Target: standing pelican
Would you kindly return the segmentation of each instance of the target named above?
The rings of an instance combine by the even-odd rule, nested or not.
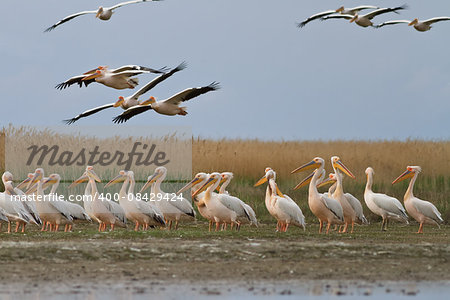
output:
[[[418,176],[421,171],[421,167],[417,166],[408,166],[405,172],[398,177],[391,183],[393,184],[412,177],[409,184],[408,188],[404,196],[404,201],[405,207],[409,215],[411,215],[416,221],[420,223],[419,228],[417,233],[423,233],[423,225],[425,224],[436,225],[440,228],[439,224],[444,222],[443,221],[441,214],[435,206],[430,202],[422,200],[418,198],[413,195],[413,190],[414,184]]]
[[[230,183],[233,178],[233,173],[231,172],[222,172],[221,175],[222,179],[218,188],[219,188],[219,194],[230,194],[226,190],[226,188]],[[254,224],[257,228],[258,227],[258,223],[256,218],[256,214],[251,206],[247,204],[241,200],[237,198],[245,209],[250,219],[250,225]],[[247,218],[243,218],[242,221],[245,222],[247,221]]]
[[[153,109],[160,114],[172,116],[175,115],[180,115],[184,116],[187,115],[186,107],[178,107],[181,103],[189,100],[199,96],[208,92],[217,90],[220,88],[219,83],[213,81],[210,85],[202,87],[190,88],[184,90],[176,94],[165,100],[157,101],[153,96],[139,105],[130,108],[126,110],[120,115],[114,118],[113,122],[118,124],[123,123],[127,121],[131,118],[146,111]]]
[[[69,125],[75,122],[80,119],[91,115],[106,109],[111,108],[120,107],[125,110],[129,108],[140,104],[139,97],[150,90],[158,84],[171,76],[177,72],[182,70],[186,67],[186,63],[184,62],[175,68],[170,71],[159,76],[148,83],[140,89],[130,96],[126,97],[120,96],[117,102],[108,104],[97,107],[86,111],[80,114],[73,118],[63,121]]]
[[[105,188],[119,182],[124,181],[119,193],[119,204],[124,210],[127,218],[135,222],[135,231],[138,231],[141,223],[144,230],[147,230],[149,226],[165,226],[165,222],[162,214],[158,213],[151,204],[141,200],[136,199],[134,192],[135,183],[134,174],[132,171],[121,170],[118,175],[106,184]],[[128,191],[126,190],[129,185]]]
[[[5,188],[5,192],[0,194],[0,208],[5,216],[7,217],[8,221],[8,233],[11,233],[11,222],[16,222],[16,227],[15,232],[17,232],[21,223],[23,226],[23,232],[25,228],[24,224],[28,223],[30,221],[30,217],[26,210],[23,207],[22,202],[17,199],[18,196],[15,191],[11,181],[2,181]]]
[[[47,32],[51,31],[56,28],[56,27],[77,17],[80,16],[87,14],[95,14],[95,17],[105,21],[110,19],[112,15],[114,12],[114,10],[125,5],[143,2],[160,1],[162,0],[133,0],[135,1],[130,1],[122,2],[110,7],[104,7],[100,6],[97,10],[87,11],[83,11],[67,16],[45,30],[45,32]]]
[[[351,8],[345,9],[344,6],[339,7],[338,9],[325,11],[312,15],[302,22],[298,24],[298,27],[302,28],[303,27],[308,23],[314,20],[319,19],[332,14],[338,13],[348,15],[354,15],[358,13],[359,11],[367,9],[376,9],[380,8],[376,6],[364,5],[363,6],[359,6]]]
[[[408,7],[405,5],[401,6],[392,8],[381,8],[373,11],[364,15],[359,16],[358,14],[353,15],[349,14],[335,14],[323,17],[322,20],[324,20],[342,18],[350,20],[350,23],[354,22],[358,25],[362,27],[366,27],[373,26],[372,20],[374,17],[384,13],[395,12],[397,13],[398,10],[406,9]]]
[[[197,207],[198,210],[201,216],[208,220],[209,224],[209,232],[211,231],[212,225],[214,221],[214,217],[212,213],[206,205],[204,200],[204,196],[205,192],[201,192],[194,196],[192,198]],[[189,188],[192,190],[191,195],[193,194],[203,186],[208,179],[209,174],[202,172],[196,174],[192,180],[178,191],[176,194],[179,195]]]
[[[139,80],[135,76],[146,73],[163,74],[166,68],[163,68],[158,70],[146,67],[135,65],[126,65],[115,69],[110,69],[105,66],[100,66],[81,75],[75,76],[55,86],[56,89],[62,90],[74,84],[78,84],[80,88],[84,85],[87,86],[93,82],[97,82],[109,87],[116,89],[124,89],[128,88],[133,89],[139,84]]]
[[[328,234],[332,224],[336,224],[340,225],[344,224],[344,216],[342,207],[338,201],[319,193],[316,186],[319,178],[323,173],[325,162],[321,157],[315,157],[312,161],[301,166],[291,172],[294,173],[307,170],[314,169],[314,172],[297,185],[294,189],[297,189],[309,183],[308,203],[311,211],[319,220],[319,233],[322,233],[323,224],[327,223],[326,233]]]
[[[161,211],[164,217],[165,221],[169,223],[169,230],[171,229],[173,221],[175,221],[175,229],[177,229],[179,221],[183,217],[188,217],[195,218],[195,212],[190,202],[181,196],[174,193],[166,193],[161,190],[161,184],[164,180],[167,174],[167,169],[162,166],[155,169],[154,174],[148,177],[148,181],[147,181],[140,191],[141,194],[144,191],[150,186],[152,186],[150,197],[150,201],[154,201],[155,206]]]
[[[384,194],[378,193],[374,193],[372,190],[374,170],[369,166],[365,171],[367,177],[367,181],[364,194],[364,199],[367,206],[373,213],[382,217],[381,231],[387,230],[387,224],[389,219],[394,219],[403,222],[408,223],[408,217],[405,210],[399,200],[393,197],[388,196]]]
[[[419,21],[417,17],[415,19],[411,21],[407,20],[393,20],[381,23],[381,24],[375,26],[376,28],[380,28],[387,25],[392,25],[404,23],[408,24],[408,26],[413,26],[416,30],[420,32],[424,32],[429,30],[432,28],[431,24],[442,21],[449,21],[450,17],[437,17],[429,19],[423,21]]]
[[[276,173],[270,168],[266,168],[266,174],[253,186],[258,186],[268,181],[268,186],[266,192],[266,206],[268,206],[270,210],[269,211],[278,221],[277,225],[277,229],[282,232],[286,232],[290,224],[301,227],[305,230],[305,219],[303,214],[301,210],[298,206],[289,196],[282,193],[279,189],[275,181]]]
[[[41,168],[37,168],[35,172],[28,185],[28,192],[30,192],[33,187],[33,184],[37,183],[36,189],[37,187],[36,194],[33,196],[36,197],[36,207],[38,211],[43,224],[41,231],[44,231],[46,226],[47,222],[51,224],[51,229],[54,228],[54,231],[58,231],[60,224],[72,224],[73,219],[70,215],[65,206],[61,205],[60,201],[50,195],[44,195],[43,183],[44,181],[44,170]]]

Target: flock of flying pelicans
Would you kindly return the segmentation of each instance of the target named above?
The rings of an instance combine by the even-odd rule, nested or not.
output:
[[[176,230],[180,220],[196,218],[196,214],[191,202],[182,196],[184,191],[191,189],[192,198],[200,214],[209,221],[209,230],[215,225],[215,230],[226,229],[228,225],[238,230],[243,223],[258,226],[256,214],[250,206],[237,197],[230,195],[226,189],[234,175],[230,172],[218,173],[199,173],[187,184],[175,193],[168,193],[161,190],[161,185],[167,174],[166,167],[158,167],[136,195],[134,172],[123,170],[105,185],[105,189],[114,184],[123,182],[117,202],[102,197],[97,188],[97,182],[102,182],[91,166],[87,166],[83,175],[72,183],[69,188],[87,181],[83,198],[83,206],[63,199],[55,194],[61,178],[57,173],[45,178],[43,168],[38,168],[16,187],[13,186],[13,175],[9,172],[5,172],[2,177],[6,192],[0,194],[0,221],[8,222],[8,233],[11,233],[11,222],[16,222],[16,233],[21,227],[24,233],[26,224],[31,223],[42,226],[42,231],[58,231],[61,224],[66,226],[64,231],[71,231],[74,220],[97,221],[99,231],[105,231],[108,225],[112,231],[117,226],[125,228],[128,220],[135,224],[134,230],[146,230],[150,227],[172,227],[174,222]],[[343,190],[343,176],[355,177],[337,156],[332,156],[331,161],[334,172],[325,178],[325,160],[318,157],[292,171],[292,173],[314,169],[312,173],[300,182],[294,189],[300,188],[309,184],[308,204],[311,211],[319,220],[319,234],[325,225],[327,235],[332,225],[342,225],[338,232],[345,233],[350,225],[353,234],[355,224],[368,224],[361,203],[357,198]],[[365,203],[373,213],[382,217],[381,230],[387,230],[387,224],[390,219],[408,223],[408,214],[420,223],[418,233],[423,233],[423,224],[434,224],[438,226],[443,220],[440,213],[432,203],[416,198],[413,194],[413,187],[421,168],[417,166],[408,166],[405,172],[393,181],[393,184],[412,177],[404,197],[404,206],[395,198],[372,191],[374,170],[369,166],[366,170],[367,180],[364,196]],[[276,183],[276,173],[272,168],[265,168],[265,174],[254,186],[258,186],[267,182],[265,204],[268,211],[277,221],[276,231],[286,232],[290,225],[305,228],[305,219],[301,209],[288,195],[282,193]],[[332,183],[327,193],[319,193],[318,188]],[[144,193],[150,186],[150,198],[143,197]],[[51,192],[45,195],[45,190],[52,185]]]
[[[376,6],[366,5],[345,9],[343,5],[337,9],[322,12],[315,14],[298,24],[298,27],[303,27],[310,22],[318,19],[322,21],[332,19],[345,19],[362,27],[369,27],[380,28],[389,25],[404,24],[408,24],[408,26],[413,26],[417,31],[424,32],[429,30],[432,28],[431,24],[442,21],[449,21],[450,17],[437,17],[421,21],[417,18],[410,20],[392,20],[381,23],[377,25],[373,25],[372,19],[379,15],[391,12],[399,13],[397,11],[408,8],[406,5],[390,8],[381,8]],[[360,11],[371,9],[373,10],[366,14],[360,14]]]

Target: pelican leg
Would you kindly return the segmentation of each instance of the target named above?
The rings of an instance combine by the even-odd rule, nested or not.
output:
[[[8,221],[8,229],[7,233],[11,233],[11,221]]]
[[[136,221],[136,222],[135,226],[134,231],[138,231],[139,229],[139,222]]]
[[[47,223],[43,222],[41,230],[42,232],[45,231],[46,231],[46,224]]]
[[[68,230],[69,224],[65,224],[64,231],[64,232],[68,232]]]
[[[55,232],[58,232],[59,228],[59,224],[56,224],[55,227]]]
[[[388,228],[389,218],[387,218],[385,224],[385,230],[387,231]]]
[[[216,221],[216,229],[215,230],[216,232],[219,231],[220,223]]]
[[[114,231],[115,225],[116,224],[111,223],[110,226],[110,231]]]
[[[169,230],[171,230],[172,226],[172,222],[170,219],[169,224]]]
[[[20,232],[24,233],[25,231],[26,223],[23,223],[22,226],[22,231]]]
[[[16,222],[15,233],[17,233],[19,228],[20,224],[19,222]]]
[[[322,233],[323,225],[323,221],[321,220],[319,220],[319,234]]]
[[[287,223],[285,224],[285,228],[284,232],[287,232],[289,225],[289,223]]]
[[[0,233],[2,228],[2,223],[0,221]]]
[[[102,223],[99,223],[98,231],[101,232]]]
[[[423,222],[421,222],[419,228],[418,232],[416,233],[422,233],[423,235]]]
[[[326,229],[326,234],[330,233],[329,232],[330,226],[331,228],[331,223],[328,223]]]
[[[385,222],[385,218],[383,216],[381,226],[381,231],[386,231],[386,229],[384,227]]]
[[[351,228],[350,234],[351,233],[355,232],[354,231],[354,224],[355,224],[353,220],[352,219]]]
[[[337,231],[338,230],[338,226],[336,223],[333,230],[333,231]],[[339,226],[339,231],[340,233],[341,226]]]
[[[348,228],[348,225],[350,225],[346,222],[342,231],[339,232],[342,233],[346,233]]]
[[[209,232],[211,232],[212,222],[213,224],[212,220],[209,220]]]
[[[179,221],[180,220],[176,219],[175,224],[175,230],[179,229],[178,228]]]

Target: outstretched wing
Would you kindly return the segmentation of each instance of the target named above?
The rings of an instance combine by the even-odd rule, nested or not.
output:
[[[208,92],[220,89],[220,86],[218,82],[212,82],[211,84],[207,86],[194,88],[190,88],[176,94],[168,99],[164,100],[165,103],[169,103],[174,105],[178,105],[182,102],[187,101]]]
[[[132,95],[131,98],[137,98],[139,97],[153,88],[158,84],[163,81],[165,80],[177,72],[182,70],[186,68],[187,65],[186,62],[182,62],[182,63],[177,66],[177,67],[166,73],[164,73],[151,81],[144,86]]]
[[[58,26],[66,22],[67,22],[76,17],[87,14],[94,14],[98,12],[96,11],[82,11],[68,16],[62,19],[56,23],[45,30],[44,32],[48,32],[53,30],[54,29]]]
[[[309,17],[305,20],[302,22],[297,24],[297,26],[301,28],[305,26],[308,23],[312,21],[323,17],[328,15],[336,13],[336,11],[334,10],[329,10],[327,11],[321,12],[313,15]]]
[[[152,109],[151,105],[147,105],[143,106],[141,105],[137,105],[132,107],[131,107],[126,110],[121,114],[120,115],[113,118],[113,122],[117,124],[120,124],[125,122],[136,115],[140,114],[148,110],[150,110]]]
[[[348,14],[334,14],[326,16],[320,19],[323,21],[323,20],[334,19],[351,19],[355,16]]]
[[[75,76],[55,86],[55,88],[61,90],[66,88],[74,84],[78,84],[80,88],[84,85],[83,84],[87,87],[90,83],[95,82],[95,77],[94,79],[86,80],[81,80],[87,75],[78,75],[80,76]]]
[[[137,65],[126,65],[112,70],[110,72],[114,73],[118,73],[126,71],[144,71],[157,74],[161,74],[166,72],[167,70],[166,66],[159,69],[155,69]],[[138,74],[145,73],[143,72],[142,72]]]
[[[385,22],[384,22],[378,25],[373,26],[375,27],[378,28],[384,27],[382,26],[393,25],[397,24],[406,23],[408,24],[412,21],[405,20],[393,20]]]
[[[450,17],[434,17],[436,18],[432,18],[427,20],[422,21],[422,23],[429,25],[433,24],[434,23],[442,21],[446,21],[450,20]]]
[[[64,122],[68,125],[72,124],[81,118],[83,118],[96,113],[105,109],[114,107],[114,103],[109,103],[111,104],[108,104],[98,107],[88,110],[80,114],[75,117],[70,119],[64,120]]]
[[[159,1],[163,1],[161,0],[135,0],[131,1],[128,1],[116,4],[108,9],[113,10],[120,7],[125,5],[137,3],[144,2]]]
[[[392,8],[383,8],[375,10],[367,14],[363,15],[365,17],[369,19],[371,19],[378,15],[390,12],[397,12],[397,10],[402,10],[407,8],[407,5],[405,5],[401,6]]]

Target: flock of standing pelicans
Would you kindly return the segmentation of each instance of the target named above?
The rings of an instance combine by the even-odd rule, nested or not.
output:
[[[138,194],[134,192],[135,187],[134,172],[125,170],[106,184],[105,188],[117,183],[123,182],[117,202],[100,197],[97,186],[101,180],[91,166],[87,166],[82,176],[73,182],[69,188],[87,181],[83,199],[83,206],[61,199],[56,193],[61,177],[56,173],[44,178],[44,171],[41,167],[14,188],[12,174],[6,171],[1,177],[6,191],[0,194],[0,227],[3,220],[8,223],[8,233],[12,232],[11,223],[16,222],[15,231],[25,231],[25,226],[30,223],[42,226],[42,230],[58,231],[61,224],[65,226],[64,231],[71,231],[75,220],[81,220],[98,222],[98,231],[105,231],[108,226],[114,231],[115,226],[126,227],[127,220],[133,222],[135,231],[151,227],[178,227],[180,220],[196,218],[196,214],[191,202],[181,196],[184,191],[191,189],[191,196],[200,214],[209,221],[209,231],[215,223],[215,230],[226,230],[227,226],[238,230],[242,224],[259,225],[254,210],[240,199],[229,194],[226,189],[234,175],[230,172],[198,173],[187,185],[175,193],[167,193],[161,190],[161,185],[167,174],[167,168],[158,166]],[[125,112],[113,119],[116,123],[123,123],[136,115],[151,109],[163,115],[187,115],[185,107],[179,107],[180,103],[219,88],[218,83],[214,82],[207,86],[186,89],[165,100],[157,101],[153,96],[143,102],[138,99],[162,81],[187,67],[185,62],[172,69],[155,69],[134,65],[128,65],[115,69],[102,66],[71,78],[55,87],[62,90],[76,83],[81,87],[96,82],[115,89],[134,89],[138,84],[137,75],[151,73],[160,75],[128,97],[119,96],[118,101],[88,110],[66,121],[69,125],[80,119],[109,108],[121,107]],[[327,235],[332,225],[340,226],[339,233],[354,232],[354,224],[368,224],[361,203],[357,198],[343,190],[343,176],[355,177],[337,156],[332,156],[331,161],[334,172],[325,177],[325,160],[318,157],[296,169],[292,173],[314,169],[312,173],[300,182],[294,189],[309,185],[308,203],[311,211],[319,220],[319,234],[325,225]],[[382,217],[381,229],[386,230],[390,219],[408,223],[408,214],[420,223],[418,233],[423,233],[424,224],[440,225],[443,221],[440,213],[432,203],[416,198],[413,194],[413,187],[421,168],[417,166],[408,166],[405,172],[394,180],[393,184],[408,178],[412,178],[404,197],[404,206],[395,198],[372,191],[374,170],[370,167],[366,169],[367,181],[363,199],[371,212]],[[450,19],[448,16],[421,21],[391,20],[374,26],[371,19],[381,14],[402,10],[407,7],[381,8],[374,6],[359,6],[347,9],[343,7],[315,14],[299,24],[300,28],[314,20],[347,19],[363,27],[373,26],[379,28],[388,25],[407,23],[419,31],[428,31],[433,23]],[[267,210],[277,221],[276,231],[286,232],[291,224],[305,229],[305,218],[299,206],[287,195],[282,193],[276,184],[276,171],[266,167],[265,174],[254,186],[267,183],[265,202]],[[66,17],[48,28],[47,32],[74,18],[87,14],[94,14],[101,20],[109,20],[116,9],[129,4],[158,1],[137,0],[124,2],[113,6],[90,11],[83,11]],[[318,188],[332,183],[327,193],[319,193]],[[150,197],[143,198],[144,192],[150,186]],[[374,10],[362,16],[358,12],[368,9]],[[45,190],[51,186],[51,190],[46,195]]]
[[[64,231],[71,231],[75,219],[98,222],[98,231],[105,231],[108,226],[114,231],[115,226],[126,227],[127,219],[135,224],[134,230],[146,230],[150,227],[159,227],[178,228],[180,220],[196,218],[196,214],[191,202],[183,197],[183,192],[191,188],[191,195],[199,213],[209,221],[209,232],[215,226],[215,230],[226,229],[228,225],[239,230],[242,224],[258,225],[255,211],[238,197],[230,195],[226,189],[234,175],[230,172],[197,173],[188,184],[175,193],[162,192],[161,185],[168,173],[165,167],[157,167],[139,192],[135,194],[135,185],[134,172],[127,170],[123,170],[105,185],[105,189],[114,184],[124,182],[118,194],[118,203],[98,192],[97,185],[101,180],[91,166],[87,166],[83,175],[72,183],[69,188],[87,181],[82,201],[84,206],[60,198],[56,193],[61,177],[56,173],[44,178],[43,168],[38,168],[17,186],[13,187],[13,175],[9,172],[5,172],[2,177],[6,192],[0,194],[0,221],[8,222],[8,233],[11,233],[11,222],[16,222],[16,233],[21,227],[24,233],[26,224],[31,223],[42,226],[42,231],[58,231],[61,224],[66,226]],[[325,224],[327,235],[332,225],[341,225],[339,233],[353,232],[355,224],[368,224],[360,200],[348,193],[344,193],[343,184],[344,175],[355,178],[351,171],[344,165],[339,157],[333,155],[331,162],[334,172],[325,177],[325,160],[318,157],[291,172],[295,173],[313,169],[312,173],[301,181],[294,189],[309,185],[308,204],[311,211],[319,220],[319,234]],[[374,171],[370,166],[366,170],[367,180],[364,196],[365,203],[371,212],[382,217],[381,230],[387,230],[388,220],[395,220],[408,223],[408,214],[420,223],[418,233],[423,233],[423,224],[434,224],[438,226],[443,220],[440,213],[432,203],[416,198],[413,194],[413,187],[421,168],[417,166],[408,166],[405,172],[393,181],[393,184],[412,177],[404,198],[405,209],[399,200],[384,194],[374,193],[372,189]],[[254,186],[258,186],[267,182],[265,204],[268,211],[277,221],[276,231],[286,232],[290,225],[305,228],[305,219],[301,209],[288,195],[281,192],[276,183],[276,172],[270,168],[265,168],[265,174]],[[332,183],[327,193],[319,193],[318,188]],[[145,192],[150,186],[150,194],[146,198]],[[51,186],[51,191],[45,195],[45,190]]]

